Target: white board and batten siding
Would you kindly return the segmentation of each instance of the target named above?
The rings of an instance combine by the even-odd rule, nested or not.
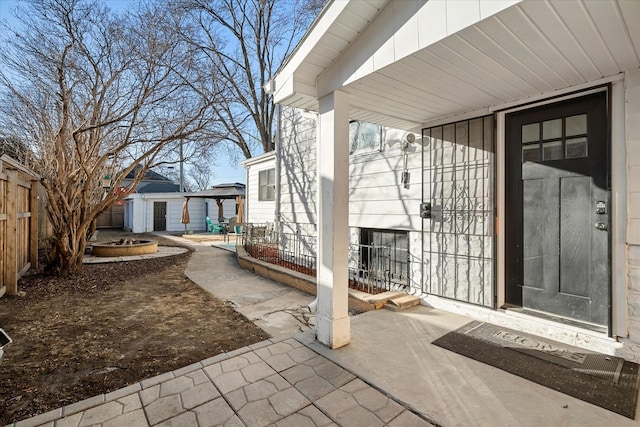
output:
[[[276,168],[275,152],[269,152],[262,155],[243,161],[242,164],[247,170],[247,181],[245,199],[244,222],[249,223],[260,224],[275,221],[276,204],[276,200],[268,200],[264,201],[259,199],[259,178],[260,172],[267,170]]]

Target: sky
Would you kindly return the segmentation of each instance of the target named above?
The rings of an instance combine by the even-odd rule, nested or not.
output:
[[[234,183],[232,182],[246,183],[246,169],[237,162],[231,162],[227,157],[221,157],[216,162],[216,166],[214,169],[214,174],[211,178],[210,185],[215,185],[223,183]],[[7,22],[11,27],[16,22],[11,13],[11,12],[20,1],[14,0],[0,0],[0,21]],[[102,0],[106,5],[115,10],[122,9],[126,9],[128,5],[135,1],[129,0]]]

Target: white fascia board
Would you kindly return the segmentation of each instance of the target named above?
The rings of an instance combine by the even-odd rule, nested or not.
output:
[[[339,1],[329,0],[329,2],[323,9],[310,28],[303,37],[294,51],[288,58],[284,66],[277,73],[273,78],[274,102],[280,104],[286,104],[286,100],[296,94],[295,89],[301,89],[294,87],[294,81],[296,72],[322,38],[327,32],[340,15],[348,6],[351,0],[347,1]],[[308,95],[315,95],[315,88]]]
[[[330,0],[322,11],[320,16],[313,22],[311,27],[306,33],[294,51],[289,57],[282,70],[278,71],[276,78],[284,76],[285,79],[294,74],[297,69],[301,65],[321,39],[340,15],[348,6],[350,1],[336,1]]]
[[[145,199],[180,199],[188,196],[191,193],[182,192],[184,193],[176,192],[167,192],[165,193],[141,193]]]
[[[303,82],[300,76],[290,75],[285,79],[280,79],[277,75],[275,78],[275,91],[273,95],[274,103],[282,105],[290,105],[292,102],[299,101],[301,97],[308,98],[314,100],[316,99],[316,85]]]
[[[277,104],[282,104],[286,105],[287,101],[292,98],[295,94],[294,87],[294,78],[293,74],[289,75],[281,75],[279,74],[274,77],[275,87],[275,91],[273,95],[274,102]]]
[[[258,156],[253,157],[240,162],[241,165],[248,169],[248,168],[257,164],[270,161],[274,159],[275,159],[275,151],[269,151],[271,152],[264,153]]]

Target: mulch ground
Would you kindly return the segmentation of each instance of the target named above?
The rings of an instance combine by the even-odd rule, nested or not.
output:
[[[141,261],[88,265],[79,274],[65,278],[50,277],[39,271],[30,272],[21,279],[19,288],[27,293],[24,297],[3,296],[0,300],[0,325],[15,341],[5,348],[5,356],[0,369],[0,426],[103,393],[109,392],[151,377],[204,359],[267,339],[268,335],[234,310],[230,305],[210,295],[186,278],[184,272],[191,253],[179,255]]]

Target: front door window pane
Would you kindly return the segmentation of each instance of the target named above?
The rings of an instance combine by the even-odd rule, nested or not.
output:
[[[540,136],[539,129],[539,123],[530,123],[532,124],[522,125],[522,144],[532,142],[539,141]]]
[[[582,158],[588,156],[588,143],[586,137],[580,137],[578,138],[566,139],[566,159],[577,158]]]
[[[543,122],[543,138],[544,140],[561,138],[562,134],[562,119],[553,119],[555,120],[550,120]]]
[[[562,141],[558,140],[560,141],[556,141],[548,142],[543,144],[543,161],[558,160],[563,159],[564,156],[562,144]]]
[[[582,115],[571,116],[566,118],[566,136],[582,135],[587,133],[587,114],[580,114]]]
[[[534,144],[532,145],[522,146],[522,163],[529,162],[536,162],[540,161],[540,153],[538,144]]]

